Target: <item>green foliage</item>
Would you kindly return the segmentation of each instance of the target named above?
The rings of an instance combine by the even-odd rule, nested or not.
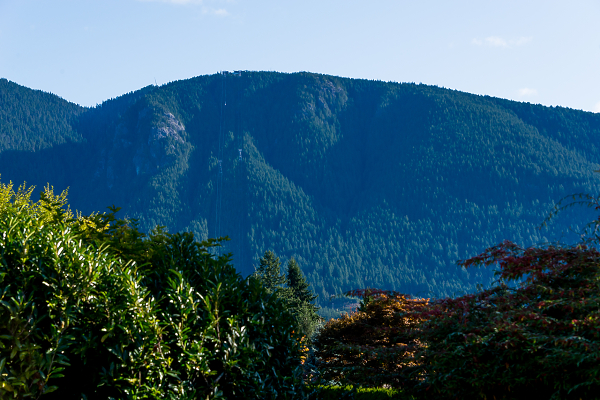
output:
[[[267,250],[261,258],[259,264],[253,276],[255,278],[259,280],[263,286],[269,293],[273,293],[281,289],[286,282],[286,276],[281,271],[281,263],[279,259],[272,250]],[[282,297],[288,297],[287,294]]]
[[[309,289],[310,285],[307,281],[298,264],[294,258],[291,258],[288,262],[287,266],[286,277],[287,278],[286,282],[287,286],[291,289],[293,297],[300,303],[312,303],[318,296],[316,295]]]
[[[28,200],[31,192],[23,187],[15,193],[10,185],[0,187],[0,231],[4,232],[0,240],[0,398],[20,398],[44,396],[49,399],[78,398],[84,395],[89,399],[126,398],[131,399],[154,398],[186,399],[205,398],[303,398],[301,347],[294,318],[286,309],[285,303],[269,293],[255,280],[241,279],[231,264],[229,256],[214,257],[209,250],[220,243],[214,240],[198,243],[190,233],[169,234],[160,228],[147,236],[138,231],[134,223],[116,219],[113,213],[72,218],[65,207],[65,194],[55,197],[49,188],[37,204]]]
[[[124,344],[133,340],[130,336],[145,331],[146,335],[159,334],[151,328],[158,328],[152,315],[152,303],[145,301],[145,290],[137,285],[138,277],[134,270],[126,268],[106,252],[106,248],[97,249],[82,241],[75,223],[69,217],[69,212],[63,209],[66,193],[55,197],[48,188],[38,203],[29,202],[30,191],[22,187],[15,193],[10,185],[2,185],[0,229],[3,233],[0,245],[2,290],[0,316],[2,329],[0,351],[2,397],[9,396],[14,398],[35,397],[57,390],[56,379],[62,377],[74,354],[85,356],[90,348],[96,347],[105,352],[112,350],[104,340],[90,341],[90,330],[105,330],[119,326],[114,335]]]
[[[298,264],[293,257],[287,262],[286,275],[286,284],[290,294],[288,300],[291,310],[299,324],[300,330],[306,338],[312,338],[321,320],[317,312],[320,308],[313,304],[318,296],[310,289],[310,285],[307,281]]]
[[[285,275],[281,270],[281,263],[273,251],[267,249],[261,259],[260,263],[252,277],[261,283],[262,286],[270,293],[275,293],[277,297],[285,302],[289,311],[293,314],[299,329],[300,334],[305,340],[310,341],[318,326],[321,320],[317,312],[319,308],[312,303],[317,297],[312,291],[308,283],[297,262],[292,258],[288,261]]]

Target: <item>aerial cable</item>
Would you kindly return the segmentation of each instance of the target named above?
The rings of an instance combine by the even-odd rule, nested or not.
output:
[[[235,121],[234,128],[238,146],[238,159],[235,178],[236,178],[236,204],[239,210],[240,215],[237,219],[238,245],[239,271],[243,273],[244,269],[244,216],[245,212],[244,187],[244,183],[245,167],[242,153],[243,145],[243,131],[241,121],[241,82],[237,82],[235,86]],[[241,77],[241,71],[235,71],[234,76]]]
[[[239,264],[239,270],[243,272],[244,248],[244,234],[247,215],[245,210],[246,198],[246,189],[245,191],[247,169],[243,155],[243,131],[241,121],[241,83],[235,83],[233,89],[234,106],[233,115],[233,133],[236,140],[232,144],[237,143],[237,160],[234,161],[233,179],[234,189],[233,196],[234,208],[230,211],[234,212],[235,208],[239,208],[240,214],[236,221],[231,219],[231,227],[237,227],[237,232],[239,236],[238,246]],[[240,78],[242,71],[221,71],[221,90],[219,102],[220,112],[219,118],[218,145],[217,157],[218,167],[216,180],[215,225],[215,238],[221,237],[223,194],[224,189],[223,176],[223,168],[225,145],[225,139],[224,130],[227,112],[225,108],[227,105],[227,78],[229,74]],[[218,246],[214,251],[220,256],[221,250]]]
[[[226,74],[222,72],[221,86],[220,107],[218,147],[217,159],[219,168],[217,173],[216,188],[216,206],[215,229],[215,238],[219,238],[221,235],[221,219],[222,203],[223,181],[223,172],[222,168],[223,154],[223,136],[222,132],[223,122],[224,107],[226,104]],[[217,246],[217,254],[220,255],[220,250]]]

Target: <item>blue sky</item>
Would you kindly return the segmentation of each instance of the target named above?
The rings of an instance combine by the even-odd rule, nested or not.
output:
[[[600,0],[543,1],[481,0],[473,1],[327,0],[0,0],[0,76],[25,86],[50,92],[81,105],[90,106],[156,82],[160,84],[224,70],[262,70],[288,72],[308,71],[346,77],[431,84],[463,91],[543,104],[600,112]]]

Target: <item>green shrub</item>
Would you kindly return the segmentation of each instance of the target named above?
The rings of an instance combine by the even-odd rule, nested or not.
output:
[[[219,241],[196,242],[190,233],[168,234],[159,228],[147,236],[139,232],[134,223],[116,219],[113,213],[74,218],[66,206],[66,193],[56,197],[48,187],[39,202],[30,201],[31,191],[22,187],[15,193],[10,185],[0,185],[0,372],[0,398],[38,397],[63,399],[154,398],[180,399],[213,398],[304,398],[301,376],[301,345],[294,320],[281,301],[267,293],[257,281],[240,279],[227,256],[214,257],[210,251]]]

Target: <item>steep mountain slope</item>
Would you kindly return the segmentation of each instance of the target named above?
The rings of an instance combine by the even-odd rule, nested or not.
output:
[[[42,184],[49,182],[61,189],[70,185],[71,203],[84,211],[101,210],[112,203],[123,208],[123,214],[139,219],[144,230],[163,224],[170,230],[191,230],[201,238],[229,235],[232,239],[223,251],[232,251],[235,264],[244,275],[250,273],[264,251],[270,248],[283,258],[295,256],[322,301],[339,291],[368,286],[395,289],[415,294],[440,296],[472,290],[477,283],[487,284],[492,277],[489,271],[463,271],[454,262],[480,252],[487,246],[508,238],[525,245],[562,238],[568,227],[588,221],[581,213],[568,214],[543,232],[537,229],[556,199],[574,192],[598,193],[600,178],[593,173],[598,167],[600,140],[600,115],[561,108],[553,108],[473,95],[429,86],[356,80],[306,73],[291,74],[245,72],[237,74],[203,76],[158,87],[148,87],[87,110],[79,110],[75,118],[63,118],[65,136],[81,138],[55,144],[44,149],[24,148],[0,153],[1,179]],[[2,96],[10,97],[13,89],[2,87]],[[12,138],[15,132],[3,129],[1,134]]]

